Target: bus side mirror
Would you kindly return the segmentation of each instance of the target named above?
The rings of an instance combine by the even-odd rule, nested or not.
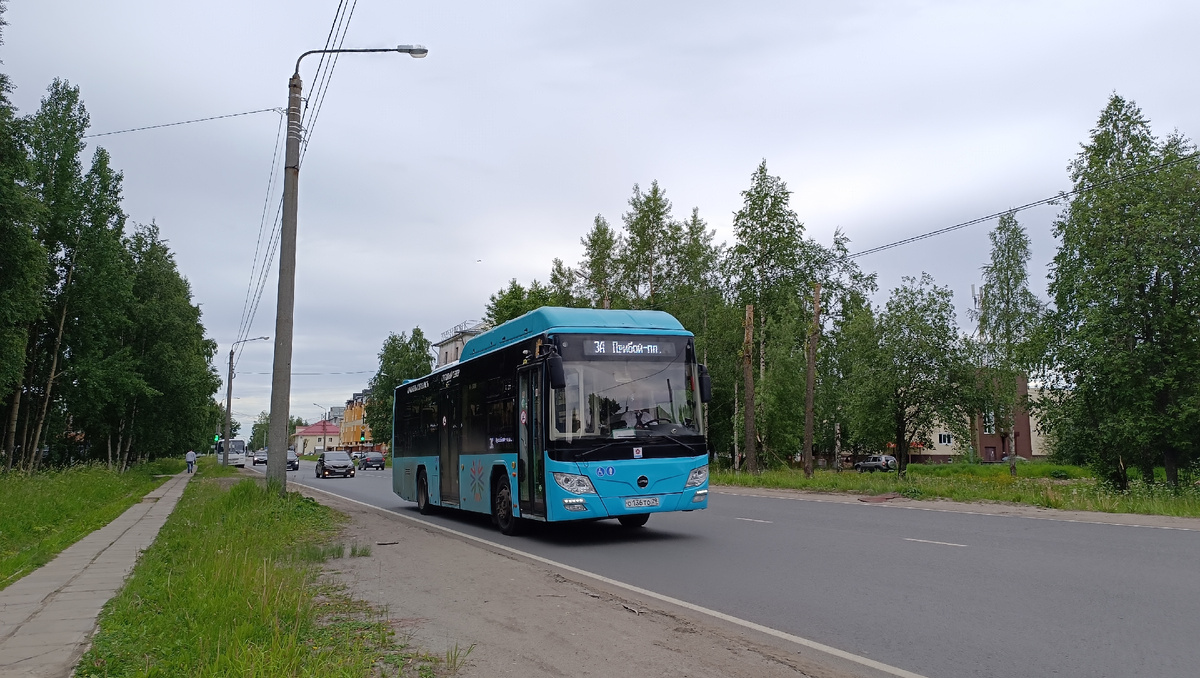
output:
[[[711,401],[712,391],[712,382],[706,365],[698,365],[700,398],[702,403],[707,403]]]
[[[551,389],[563,389],[566,385],[566,381],[562,357],[559,355],[555,354],[548,357],[546,362],[548,370],[550,385]]]

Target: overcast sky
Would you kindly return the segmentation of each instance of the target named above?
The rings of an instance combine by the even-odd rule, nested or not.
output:
[[[574,264],[596,213],[619,225],[633,185],[659,181],[681,219],[695,206],[722,240],[731,241],[731,218],[759,160],[787,182],[808,235],[827,243],[840,227],[857,251],[1044,198],[1070,187],[1066,169],[1113,91],[1137,101],[1157,132],[1200,136],[1200,94],[1194,86],[1200,4],[1193,1],[751,2],[398,2],[358,0],[344,47],[421,43],[431,50],[423,61],[396,54],[344,56],[339,62],[304,159],[300,183],[292,412],[312,422],[365,386],[386,335],[420,326],[432,339],[463,320],[481,318],[487,298],[511,278],[546,281],[552,257]],[[325,45],[338,0],[211,0],[202,3],[153,0],[10,0],[0,57],[17,90],[12,98],[23,114],[33,112],[50,81],[57,76],[81,87],[95,133],[286,105],[287,81],[299,53]],[[157,222],[201,306],[207,333],[221,345],[216,362],[222,375],[243,314],[267,192],[279,115],[263,114],[93,139],[124,173],[124,207],[132,223]],[[987,256],[989,223],[858,260],[880,276],[880,303],[903,276],[929,272],[954,291],[961,318]],[[272,341],[246,344],[235,382],[233,412],[247,430],[258,412],[269,409]],[[1057,208],[1043,207],[1019,215],[1034,243],[1031,274],[1041,295],[1055,243],[1049,229]],[[275,264],[248,336],[275,335]],[[312,56],[300,68],[307,96],[318,64]]]

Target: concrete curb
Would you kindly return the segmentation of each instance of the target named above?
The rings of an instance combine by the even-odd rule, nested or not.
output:
[[[69,676],[90,642],[101,609],[123,584],[141,552],[150,546],[177,503],[192,475],[185,472],[172,477],[110,523],[88,535],[65,550],[49,563],[25,576],[0,592],[0,678],[32,678]]]

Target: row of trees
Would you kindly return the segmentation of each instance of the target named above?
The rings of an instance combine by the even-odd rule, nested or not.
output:
[[[862,271],[849,255],[847,238],[839,231],[827,245],[806,237],[784,180],[770,174],[764,160],[754,172],[733,221],[734,242],[718,243],[696,209],[680,221],[657,181],[647,191],[636,185],[618,228],[599,215],[581,240],[584,256],[574,267],[554,259],[547,284],[534,280],[527,288],[514,279],[488,299],[485,318],[496,324],[543,305],[660,309],[671,313],[696,334],[698,350],[715,377],[709,421],[712,446],[736,466],[783,465],[802,451],[805,429],[805,364],[810,342],[817,342],[812,440],[818,450],[880,451],[893,446],[904,467],[910,445],[927,443],[936,426],[948,427],[966,457],[977,455],[971,432],[983,412],[1003,438],[1011,435],[1020,410],[1036,411],[1054,452],[1065,461],[1093,464],[1123,489],[1129,481],[1124,469],[1138,465],[1149,479],[1156,464],[1165,465],[1169,482],[1178,483],[1178,469],[1197,462],[1200,427],[1200,287],[1195,270],[1200,258],[1199,170],[1193,146],[1178,134],[1158,142],[1136,105],[1114,94],[1070,171],[1075,185],[1054,228],[1061,243],[1049,281],[1053,304],[1045,307],[1029,287],[1030,240],[1014,214],[1004,215],[990,235],[991,251],[967,331],[957,325],[951,291],[926,274],[905,278],[880,307],[870,302],[877,290],[875,274]],[[1020,383],[1033,376],[1035,397],[1022,397]]]
[[[36,470],[41,463],[101,459],[120,469],[138,460],[204,447],[221,419],[212,397],[220,383],[212,362],[217,345],[206,337],[192,294],[156,224],[127,227],[121,204],[122,173],[113,169],[108,152],[97,147],[85,172],[82,163],[89,118],[77,87],[55,79],[35,114],[20,117],[10,102],[8,79],[0,73],[0,458],[4,469]]]

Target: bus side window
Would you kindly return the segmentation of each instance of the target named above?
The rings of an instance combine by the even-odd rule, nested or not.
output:
[[[416,456],[433,456],[438,454],[438,437],[439,421],[437,417],[436,405],[433,394],[429,393],[416,399],[419,406],[419,425],[416,429],[414,444]]]
[[[488,450],[498,452],[511,452],[516,450],[515,437],[515,401],[511,399],[501,399],[487,404],[487,422]]]
[[[463,425],[464,429],[462,447],[463,453],[482,453],[487,451],[487,420],[483,396],[484,386],[480,383],[471,383],[463,386]]]

